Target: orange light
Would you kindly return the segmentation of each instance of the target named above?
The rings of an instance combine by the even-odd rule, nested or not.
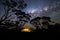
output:
[[[31,32],[31,29],[29,28],[24,28],[20,31],[23,32]]]

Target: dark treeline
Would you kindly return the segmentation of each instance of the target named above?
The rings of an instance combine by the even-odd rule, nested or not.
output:
[[[2,17],[0,17],[0,32],[21,32],[21,30],[26,23],[29,23],[32,24],[37,29],[33,30],[33,28],[31,28],[32,32],[60,32],[60,24],[59,23],[55,23],[51,21],[51,18],[50,17],[43,16],[43,17],[37,17],[31,20],[30,19],[31,18],[31,15],[27,14],[24,12],[22,10],[25,8],[26,8],[27,4],[23,0],[20,0],[16,2],[16,1],[12,0],[9,1],[9,0],[6,0],[2,2],[2,5],[4,5],[4,10],[5,10],[5,12],[4,15]],[[11,16],[13,16],[13,15],[8,15],[11,14],[11,12],[13,12],[12,14],[14,13],[14,15],[17,17],[17,21],[12,21],[11,19],[9,19],[10,17],[12,18]],[[17,7],[17,9],[15,7]],[[12,11],[10,12],[10,11]]]

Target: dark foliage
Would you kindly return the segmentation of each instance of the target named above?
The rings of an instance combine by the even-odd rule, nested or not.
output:
[[[31,20],[30,21],[31,15],[27,14],[21,10],[25,8],[26,8],[27,4],[22,0],[23,1],[20,0],[16,2],[17,1],[12,0],[8,1],[10,0],[6,0],[1,3],[5,6],[3,7],[8,7],[6,8],[8,9],[4,8],[5,12],[5,13],[0,19],[0,32],[21,32],[22,27],[26,24],[24,23],[28,23],[28,22],[33,25],[35,25],[33,26],[37,28],[34,30],[31,28],[32,32],[60,32],[60,24],[59,23],[55,23],[54,25],[49,24],[49,22],[52,22],[50,17],[42,16],[44,17],[37,17]],[[9,11],[15,12],[13,13],[15,14],[17,18],[17,22],[16,20],[14,24],[13,20],[12,22],[11,19],[7,19],[12,16],[8,14],[10,14]],[[47,25],[48,28],[46,29],[47,28],[43,28]],[[42,22],[42,23],[39,22],[41,22],[40,20],[42,19]],[[19,8],[17,9],[15,9],[15,7]],[[41,30],[40,27],[42,27],[42,28]],[[42,24],[42,26],[40,25]],[[18,6],[19,7],[17,7],[17,6]]]

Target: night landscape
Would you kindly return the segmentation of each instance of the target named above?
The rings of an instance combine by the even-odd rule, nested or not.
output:
[[[0,32],[60,32],[60,0],[0,0]]]

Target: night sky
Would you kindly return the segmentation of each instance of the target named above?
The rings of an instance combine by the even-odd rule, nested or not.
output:
[[[47,16],[51,17],[53,21],[58,22],[60,23],[60,0],[25,0],[25,1],[27,4],[27,6],[24,10],[25,12],[30,13],[35,16],[32,17],[41,16]],[[1,6],[1,0],[0,1],[0,15],[4,14],[3,13],[3,6]]]

